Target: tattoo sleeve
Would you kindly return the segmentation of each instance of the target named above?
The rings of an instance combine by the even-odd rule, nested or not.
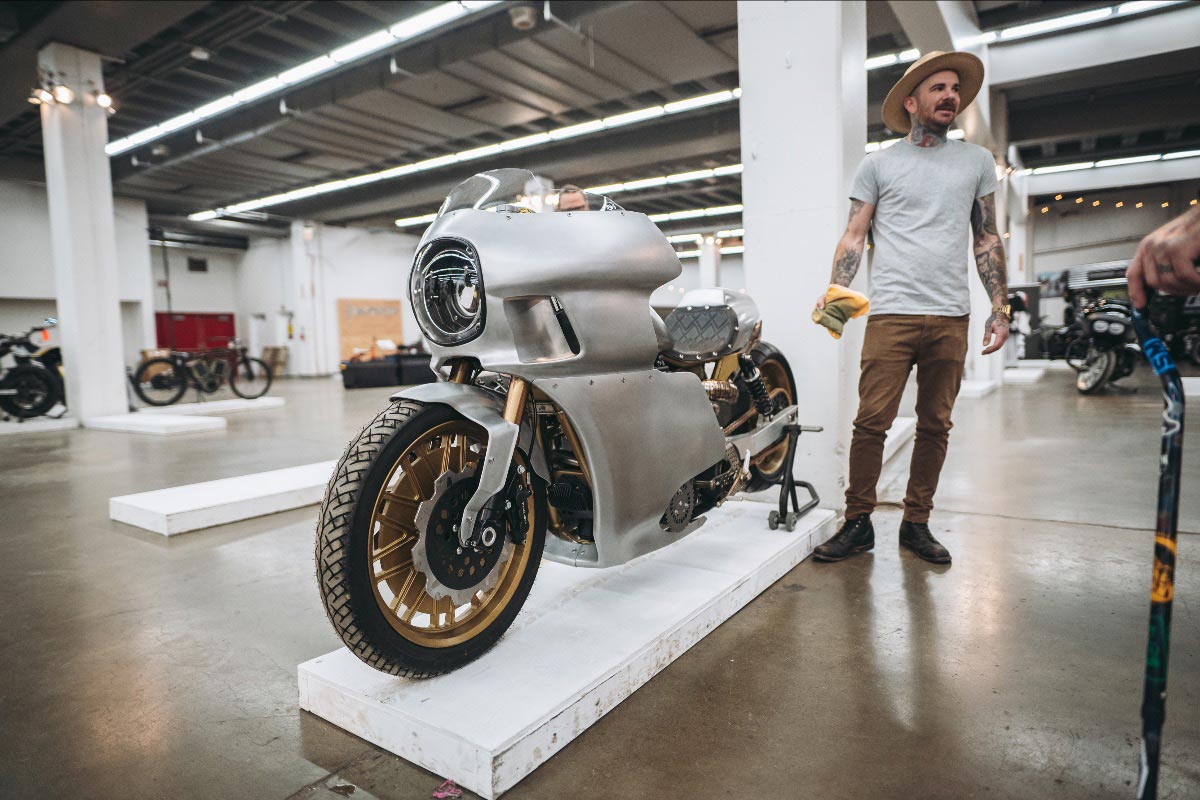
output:
[[[843,237],[835,254],[832,274],[830,283],[848,287],[855,276],[862,257],[862,248],[860,244],[848,242],[847,237]],[[859,213],[865,204],[862,200],[852,199],[848,223]]]
[[[997,231],[996,222],[994,193],[976,199],[973,205],[971,215],[971,223],[974,236],[974,254],[979,274],[994,307],[1006,304],[1008,296],[1005,255],[1002,241]]]

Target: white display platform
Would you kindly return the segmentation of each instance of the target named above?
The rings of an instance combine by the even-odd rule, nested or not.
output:
[[[883,457],[883,464],[888,464],[906,444],[914,438],[917,419],[915,417],[899,416],[895,418],[891,428],[888,432],[885,441]],[[769,491],[762,494],[771,494]]]
[[[768,530],[764,505],[734,501],[709,514],[709,524],[675,544],[622,566],[599,571],[543,562],[529,599],[514,625],[493,650],[454,673],[426,680],[394,678],[370,668],[344,648],[299,665],[299,705],[348,731],[491,800],[508,790],[800,562],[835,531],[835,513],[817,508],[801,519],[795,533]]]
[[[54,431],[73,430],[79,426],[79,420],[73,417],[53,418],[44,416],[28,419],[23,422],[9,421],[0,422],[0,435],[30,434]]]
[[[83,421],[83,426],[90,429],[165,436],[226,429],[226,419],[214,417],[160,414],[129,413],[125,414],[88,418]]]
[[[109,515],[111,519],[168,536],[319,503],[337,461],[326,461],[317,463],[141,493],[110,498]]]
[[[237,398],[213,401],[174,404],[169,406],[149,406],[139,408],[138,413],[151,414],[186,415],[196,415],[219,414],[266,410],[283,407],[286,402],[284,397],[263,397],[254,399]]]
[[[988,395],[995,391],[999,388],[999,382],[992,380],[963,380],[960,388],[959,397],[977,398]]]
[[[1180,379],[1182,380],[1185,397],[1191,397],[1200,396],[1200,377],[1187,377]]]
[[[1054,371],[1076,372],[1065,360],[1059,359],[1052,360],[1046,359],[1022,359],[1018,360],[1016,368],[1021,369],[1034,369],[1039,368]]]
[[[1019,384],[1024,385],[1036,383],[1045,375],[1046,369],[1042,367],[1010,367],[1005,369],[1004,374],[1004,384]]]

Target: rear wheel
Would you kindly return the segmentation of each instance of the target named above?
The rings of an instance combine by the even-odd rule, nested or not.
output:
[[[426,677],[450,671],[479,657],[504,634],[525,602],[537,572],[544,544],[547,514],[544,484],[535,477],[518,449],[516,457],[530,494],[526,501],[527,528],[511,537],[503,533],[491,546],[459,550],[455,523],[476,486],[487,443],[486,430],[446,406],[400,401],[387,408],[352,441],[335,470],[322,505],[316,540],[317,576],[328,617],[346,646],[365,663],[393,676]]]
[[[1082,394],[1092,394],[1098,392],[1110,379],[1113,373],[1116,362],[1116,353],[1111,350],[1101,350],[1091,346],[1087,352],[1086,360],[1079,369],[1076,382],[1077,390]]]
[[[782,353],[766,342],[761,342],[752,349],[751,354],[760,372],[776,410],[796,403],[796,387],[790,366]],[[750,477],[745,490],[756,493],[782,482],[787,448],[785,435],[750,460]]]
[[[15,393],[0,395],[0,407],[11,416],[23,419],[45,415],[57,402],[59,395],[53,375],[43,368],[29,364],[22,364],[14,367],[6,373],[0,384],[0,388]]]
[[[255,358],[243,358],[237,360],[235,367],[229,379],[231,388],[238,396],[247,399],[255,399],[266,394],[272,384],[272,376],[269,368],[262,360]]]
[[[183,395],[187,388],[188,380],[186,368],[167,358],[153,358],[142,363],[135,372],[132,380],[135,393],[143,402],[153,406],[165,406],[177,402]]]

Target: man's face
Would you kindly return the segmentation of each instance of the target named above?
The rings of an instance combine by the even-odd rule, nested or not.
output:
[[[560,194],[557,207],[557,211],[561,212],[586,210],[588,206],[586,198],[582,192],[571,191]]]
[[[959,76],[954,70],[944,70],[935,73],[926,78],[909,97],[905,98],[904,107],[911,114],[915,116],[918,123],[944,129],[949,127],[957,115],[960,102]]]

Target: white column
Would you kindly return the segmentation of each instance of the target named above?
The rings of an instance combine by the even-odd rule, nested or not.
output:
[[[699,249],[699,287],[704,288],[720,286],[720,264],[721,258],[720,243],[712,234],[703,236]]]
[[[73,101],[48,103],[41,105],[44,157],[51,229],[51,244],[68,400],[73,415],[83,419],[127,412],[127,400],[119,296],[119,282],[110,167],[104,148],[107,142],[107,111],[96,104],[95,95],[104,90],[100,56],[65,44],[51,43],[39,51],[39,69],[46,82],[62,84],[74,92]]]
[[[780,348],[790,362],[796,380],[801,424],[825,426],[825,433],[801,435],[795,470],[796,477],[816,484],[825,507],[842,508],[852,420],[857,407],[858,361],[865,324],[861,318],[848,324],[843,339],[836,341],[809,319],[813,303],[828,285],[835,246],[846,226],[851,183],[866,144],[866,9],[862,0],[838,3],[816,2],[770,3],[738,0],[739,68],[743,92],[740,103],[745,239],[744,265],[747,287],[763,314],[763,338]],[[866,265],[862,266],[854,287],[866,292]]]

